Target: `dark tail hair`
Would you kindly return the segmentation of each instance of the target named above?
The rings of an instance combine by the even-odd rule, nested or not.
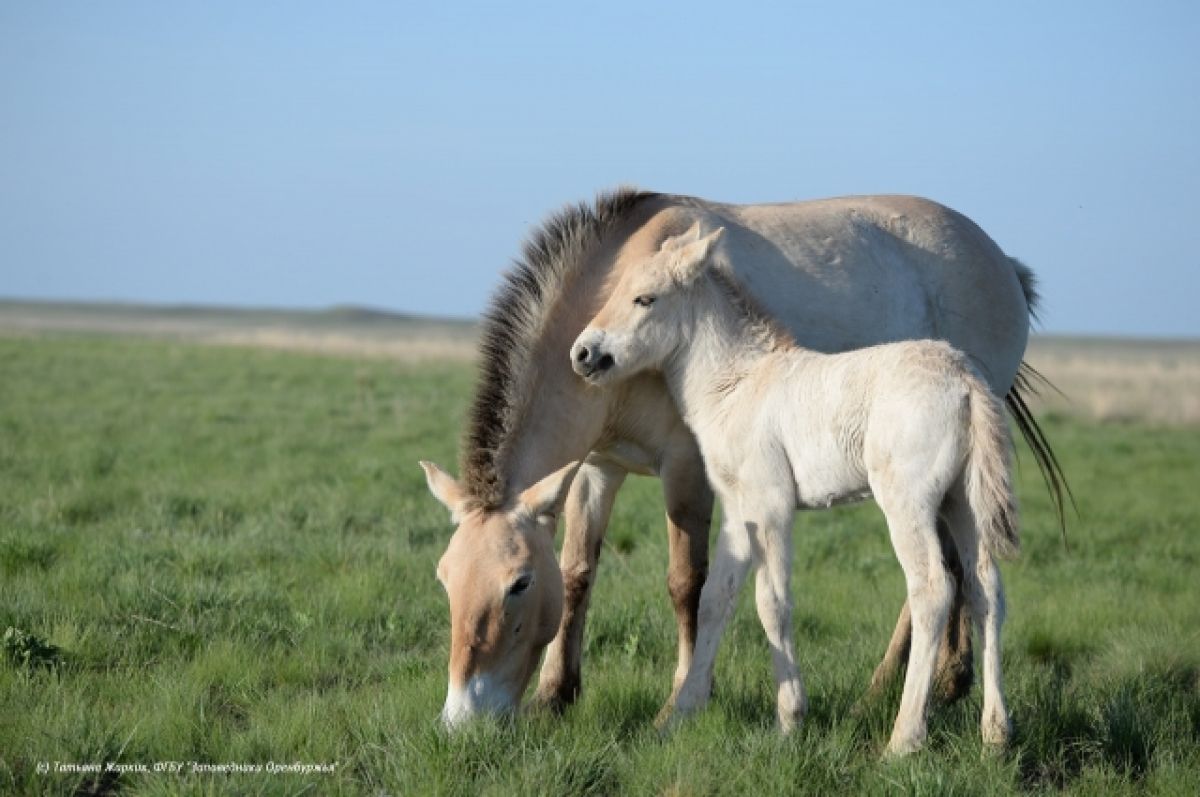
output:
[[[1078,515],[1078,508],[1062,468],[1045,434],[1034,417],[1027,403],[1028,396],[1038,396],[1045,387],[1062,394],[1047,378],[1026,362],[1022,361],[1012,387],[1005,397],[1005,402],[1018,428],[1031,450],[1052,499],[1063,540],[1066,545],[1066,507],[1068,500],[1073,511]],[[1029,267],[1017,259],[1009,257],[1009,261],[1013,266],[1021,286],[1031,318],[1036,321],[1038,317],[1040,297],[1037,287],[1037,279]]]
[[[1032,452],[1052,500],[1063,540],[1066,545],[1066,509],[1068,502],[1077,516],[1078,508],[1064,472],[1045,434],[1028,406],[1027,397],[1039,395],[1043,388],[1057,389],[1039,372],[1026,362],[1022,362],[1011,389],[1005,397],[1005,402],[1014,421]]]

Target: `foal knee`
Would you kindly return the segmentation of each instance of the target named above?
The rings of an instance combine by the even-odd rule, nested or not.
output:
[[[981,558],[976,567],[976,579],[968,585],[967,593],[975,618],[980,622],[990,618],[999,623],[1003,623],[1006,615],[1006,601],[998,567],[991,558]]]
[[[922,630],[937,631],[945,622],[949,615],[956,591],[957,585],[952,575],[944,569],[938,568],[929,571],[924,578],[909,586],[909,600],[913,609],[912,620],[914,626],[923,626]]]

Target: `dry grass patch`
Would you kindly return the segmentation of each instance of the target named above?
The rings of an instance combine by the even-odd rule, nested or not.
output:
[[[1173,425],[1200,425],[1200,341],[1182,341],[1037,337],[1030,342],[1027,359],[1063,393],[1046,390],[1035,403],[1037,412],[1052,411],[1103,421],[1145,421]]]
[[[352,358],[386,359],[404,362],[469,361],[475,357],[476,339],[475,325],[469,322],[424,318],[358,308],[335,308],[324,310],[284,310],[181,306],[165,307],[134,305],[0,301],[0,334],[33,337],[68,334],[94,334],[143,337],[205,344],[312,353]]]

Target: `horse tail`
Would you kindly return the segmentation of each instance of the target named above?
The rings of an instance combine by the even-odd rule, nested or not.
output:
[[[1005,402],[1017,427],[1028,444],[1051,497],[1064,543],[1066,542],[1066,525],[1067,503],[1078,513],[1074,497],[1064,472],[1046,436],[1029,407],[1029,397],[1039,395],[1043,387],[1061,393],[1048,379],[1026,362],[1022,362],[1013,384],[1005,398]],[[1041,297],[1038,288],[1036,276],[1030,268],[1018,259],[1010,257],[1009,260],[1019,281],[1031,318],[1036,321],[1039,315]]]
[[[1018,278],[1030,316],[1036,321],[1039,316],[1041,296],[1038,287],[1038,280],[1032,269],[1023,262],[1013,257],[1008,257],[1009,261],[1013,267]]]
[[[1064,543],[1066,542],[1066,519],[1068,502],[1077,514],[1076,503],[1065,474],[1045,433],[1038,423],[1029,406],[1029,398],[1040,394],[1044,387],[1062,394],[1047,378],[1026,362],[1022,362],[1012,386],[1005,397],[1005,402],[1017,427],[1028,444],[1051,497]],[[1016,258],[1008,257],[1017,277],[1032,320],[1038,320],[1041,299],[1036,276],[1028,266]]]
[[[965,473],[966,494],[982,543],[997,558],[1012,558],[1019,552],[1020,546],[1016,496],[1013,488],[1011,461],[1012,442],[1000,402],[991,392],[984,381],[974,373],[968,373],[969,447]]]

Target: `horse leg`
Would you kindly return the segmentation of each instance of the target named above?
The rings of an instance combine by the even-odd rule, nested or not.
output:
[[[1005,617],[1005,600],[999,569],[990,553],[983,545],[964,493],[960,488],[956,489],[954,499],[949,509],[950,528],[959,551],[965,576],[966,598],[983,643],[983,708],[981,726],[982,737],[985,744],[1002,746],[1007,743],[1010,732],[1010,722],[1002,685],[1000,640],[1001,630]]]
[[[596,574],[600,551],[616,495],[627,474],[626,470],[599,455],[591,454],[574,477],[564,509],[565,530],[560,562],[564,583],[564,611],[558,633],[547,649],[534,700],[536,704],[560,711],[576,700],[581,690],[581,655],[587,609]]]
[[[791,522],[794,513],[790,506],[784,506],[765,520],[757,541],[756,607],[771,648],[773,666],[777,687],[777,714],[780,730],[786,734],[798,727],[807,711],[807,698],[802,678],[797,665],[792,637],[792,607],[790,585],[792,555]]]
[[[901,702],[887,750],[889,755],[905,754],[920,748],[926,737],[926,711],[933,680],[939,644],[953,600],[954,584],[943,563],[936,528],[936,503],[928,508],[904,496],[893,497],[876,488],[876,498],[886,515],[892,543],[905,575],[912,626],[912,641]]]
[[[684,450],[674,447],[660,470],[666,506],[669,549],[668,588],[674,607],[678,631],[677,661],[671,694],[663,710],[666,714],[676,698],[690,667],[696,639],[698,606],[708,567],[708,544],[714,499],[705,474],[703,462],[693,439]]]
[[[955,591],[949,617],[939,647],[934,689],[934,697],[947,705],[966,696],[970,691],[974,678],[973,653],[971,635],[971,617],[967,595],[966,581],[956,542],[951,534],[948,521],[939,516],[937,524],[938,537],[944,563],[955,585]]]
[[[734,607],[736,596],[746,576],[753,554],[750,542],[748,525],[730,514],[730,508],[725,506],[726,519],[717,541],[715,557],[701,592],[697,615],[698,625],[696,643],[691,665],[673,704],[663,708],[656,722],[661,727],[675,724],[679,719],[703,707],[710,697],[716,656],[721,636]]]
[[[944,520],[940,517],[937,524],[938,535],[945,562],[956,583],[955,596],[947,629],[939,648],[935,692],[936,697],[946,703],[954,703],[969,693],[974,677],[970,623],[963,576],[963,568]],[[868,696],[878,696],[903,670],[907,661],[911,642],[911,615],[907,599],[903,605],[885,655],[874,671],[868,691]]]
[[[910,609],[907,597],[903,604],[894,630],[883,658],[874,670],[867,693],[868,698],[878,698],[903,670],[907,662],[911,641],[912,630]]]

